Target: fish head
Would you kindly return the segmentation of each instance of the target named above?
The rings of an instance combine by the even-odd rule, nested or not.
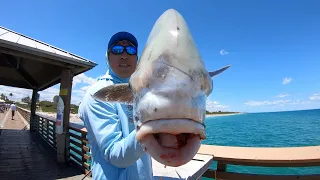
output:
[[[136,137],[146,152],[150,154],[155,160],[165,165],[176,167],[187,163],[194,157],[201,145],[200,141],[206,138],[205,128],[206,100],[212,91],[213,86],[211,77],[217,75],[229,67],[213,72],[207,71],[187,25],[184,19],[180,13],[173,9],[169,9],[162,14],[157,20],[153,27],[146,44],[135,71],[131,76],[128,84],[118,84],[106,87],[98,91],[94,96],[99,99],[106,101],[129,103],[133,105],[133,113],[136,130]]]

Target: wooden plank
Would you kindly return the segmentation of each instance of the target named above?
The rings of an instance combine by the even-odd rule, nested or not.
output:
[[[83,165],[86,169],[90,169],[90,165],[88,163],[84,162],[83,161]]]
[[[73,154],[70,153],[70,156],[73,158],[79,162],[77,163],[81,163],[83,161],[81,159]]]
[[[152,159],[153,172],[155,180],[160,180],[160,179],[164,180],[183,179],[197,179],[202,176],[203,172],[204,174],[210,165],[211,165],[213,158],[211,155],[201,155],[197,154],[190,162],[186,164],[179,167],[164,167],[164,165]]]
[[[87,139],[85,138],[83,138],[82,141],[83,143],[88,144],[89,143]]]
[[[79,155],[82,156],[82,151],[79,150],[71,146],[69,146],[69,150],[70,149],[75,152]]]
[[[83,154],[83,158],[89,161],[91,160],[91,157],[89,155],[85,154]]]
[[[241,173],[225,172],[220,172],[212,170],[208,170],[203,176],[203,177],[219,179],[238,180],[298,180],[296,179],[303,180],[319,180],[320,178],[320,174],[318,175],[273,175],[253,174],[245,174]]]
[[[85,128],[81,125],[70,122],[70,124],[69,128],[80,133],[85,133],[86,135],[87,132],[86,128]]]
[[[24,131],[16,130],[6,129],[2,130],[0,138],[0,162],[0,179],[66,179],[80,175],[84,176],[78,169],[72,166],[67,166],[58,164],[55,157],[56,153],[48,144],[41,139],[37,132]]]
[[[52,143],[49,141],[48,140],[46,137],[40,134],[40,137],[50,146],[55,150],[56,150],[56,143]]]
[[[90,152],[90,148],[86,147],[88,146],[84,146],[82,147],[84,151],[89,152]]]
[[[70,138],[70,143],[71,143],[79,147],[80,148],[82,148],[82,144],[81,144]]]
[[[81,136],[71,133],[69,133],[71,137],[72,137],[81,141],[83,138]]]
[[[79,136],[75,134],[69,133],[70,136],[81,141],[82,143],[87,144],[88,144],[88,140],[85,138]]]
[[[37,112],[36,114],[39,118],[41,120],[49,121],[54,123],[55,125],[56,119],[55,118],[41,113]]]
[[[226,164],[248,165],[255,166],[265,166],[278,167],[282,166],[286,167],[307,166],[311,166],[320,165],[320,146],[294,147],[270,148],[264,148],[240,147],[219,146],[207,145],[201,145],[198,154],[214,155],[214,160],[220,161]]]

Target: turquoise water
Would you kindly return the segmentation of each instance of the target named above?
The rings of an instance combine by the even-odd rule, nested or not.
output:
[[[201,143],[204,144],[230,146],[257,147],[286,147],[303,146],[320,145],[320,109],[316,110],[292,111],[284,112],[262,113],[253,113],[229,116],[211,117],[207,118],[205,122],[206,126],[207,139]],[[234,172],[240,172],[264,174],[311,174],[320,173],[320,167],[302,168],[275,168],[255,167],[228,165],[227,171]],[[212,169],[216,169],[216,162],[211,167]]]
[[[228,116],[210,117],[205,120],[206,127],[207,139],[201,143],[204,144],[230,146],[255,147],[286,147],[305,146],[320,145],[320,109],[316,110],[312,110],[266,113],[254,113]],[[297,175],[306,174],[320,174],[320,167],[296,168],[275,168],[255,167],[228,165],[227,167],[227,171],[232,172],[252,173],[263,174],[293,174]],[[216,170],[216,161],[209,167]]]

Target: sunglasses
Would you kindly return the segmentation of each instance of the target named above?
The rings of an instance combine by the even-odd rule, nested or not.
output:
[[[132,46],[133,45],[125,46],[120,45],[116,45],[111,48],[111,52],[114,54],[117,54],[118,55],[123,53],[125,49],[126,53],[130,55],[134,55],[138,52],[137,51],[136,47]]]

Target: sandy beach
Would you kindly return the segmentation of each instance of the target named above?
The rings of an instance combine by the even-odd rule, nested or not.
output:
[[[241,114],[243,113],[231,113],[229,114],[206,114],[206,117],[211,117],[226,116],[231,116]],[[82,122],[78,115],[79,114],[70,114],[70,122]],[[41,114],[54,118],[56,118],[56,113],[44,112],[38,112],[36,113]]]
[[[82,122],[82,121],[78,116],[78,114],[72,114],[71,112],[70,117],[70,122]],[[56,113],[44,112],[37,112],[37,114],[48,116],[54,118],[56,118]]]
[[[212,117],[225,116],[229,116],[242,114],[244,113],[232,113],[228,114],[206,114],[206,117]]]
[[[229,116],[242,114],[244,113],[232,113],[228,114],[206,114],[206,117],[212,117],[225,116]],[[79,118],[78,114],[72,114],[71,112],[70,117],[70,122],[81,122],[83,121]],[[51,118],[56,118],[56,113],[44,112],[37,112],[38,114],[42,114],[46,116],[53,117]]]

